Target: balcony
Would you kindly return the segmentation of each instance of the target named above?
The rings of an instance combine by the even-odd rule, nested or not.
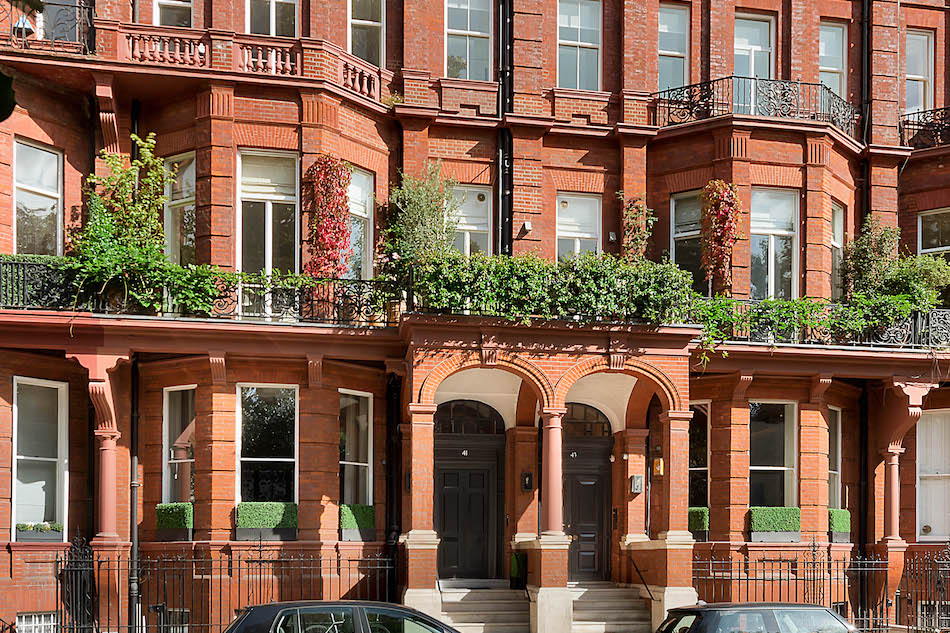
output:
[[[813,121],[829,123],[851,137],[855,138],[858,113],[855,107],[821,84],[782,80],[730,76],[714,80],[666,90],[654,94],[653,126],[665,127],[727,115],[742,115]]]
[[[935,109],[910,113],[902,115],[900,124],[902,144],[917,149],[931,148],[950,144],[950,108]]]
[[[4,2],[0,3],[0,46],[4,46],[33,51],[51,51],[81,54],[87,54],[95,49],[93,23],[94,10],[92,2],[73,0],[67,2],[44,2],[44,10],[42,14],[31,10],[24,11],[13,3]]]

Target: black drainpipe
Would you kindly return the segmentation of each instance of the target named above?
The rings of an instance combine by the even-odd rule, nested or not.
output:
[[[504,122],[505,114],[513,112],[513,50],[514,46],[513,25],[513,0],[499,0],[498,101],[498,116],[501,123],[498,130],[497,143],[498,156],[497,217],[496,244],[498,253],[511,255],[513,250],[513,142],[510,127]]]
[[[399,375],[392,373],[388,376],[386,388],[386,426],[387,430],[386,451],[386,544],[387,554],[394,562],[398,549],[398,541],[401,531],[401,480],[399,476],[401,465],[401,441],[400,434],[402,379]],[[389,585],[387,589],[391,598],[395,597],[397,579],[395,573],[389,575]]]
[[[859,401],[859,449],[860,453],[859,468],[858,547],[861,555],[865,555],[868,531],[869,489],[869,418],[868,395],[868,384],[866,380],[863,385]]]
[[[871,212],[870,173],[870,159],[867,153],[867,147],[871,141],[871,114],[870,93],[871,71],[871,41],[870,0],[862,0],[862,18],[863,36],[861,98],[862,114],[862,140],[865,145],[865,154],[862,160],[862,169],[863,189],[862,193],[863,211],[865,218],[869,216]],[[856,227],[860,231],[861,225]]]
[[[131,408],[130,433],[130,533],[131,541],[129,583],[129,620],[131,624],[130,631],[135,633],[138,629],[141,616],[140,605],[138,570],[139,552],[138,519],[138,499],[140,483],[138,475],[139,465],[139,425],[140,421],[139,404],[139,367],[137,358],[133,355],[131,362],[130,397]]]

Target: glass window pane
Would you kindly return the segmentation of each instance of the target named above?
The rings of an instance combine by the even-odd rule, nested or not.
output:
[[[659,11],[659,49],[663,51],[676,52],[685,55],[687,51],[688,31],[688,23],[689,11],[682,8],[662,4]]]
[[[30,523],[53,522],[58,519],[56,511],[57,484],[57,463],[45,461],[40,462],[20,459],[17,462],[16,491],[16,514],[15,519],[17,523]]]
[[[159,9],[160,15],[160,24],[164,26],[191,28],[191,8],[182,6],[160,5]]]
[[[918,80],[912,80],[908,79],[906,82],[906,111],[913,112],[924,110],[926,107],[926,96],[925,98],[926,87],[925,82]]]
[[[592,253],[598,253],[598,240],[592,239],[578,239],[579,249],[578,254],[579,256],[589,252]]]
[[[781,633],[799,633],[803,631],[819,631],[823,633],[846,633],[850,630],[831,613],[823,609],[812,608],[808,609],[777,609],[773,611]]]
[[[457,214],[458,220],[458,228],[463,229],[481,231],[488,231],[492,201],[490,188],[474,187],[457,187],[453,192],[454,197],[459,201]]]
[[[283,37],[296,37],[296,6],[294,3],[282,2],[276,2],[275,10],[276,24],[276,35]]]
[[[55,194],[59,193],[58,154],[18,142],[16,146],[15,166],[17,183],[46,191]]]
[[[793,249],[793,238],[789,236],[773,236],[773,242],[775,247],[773,271],[775,276],[773,281],[774,293],[774,298],[789,299],[793,297],[794,282],[793,275],[794,254]]]
[[[699,231],[701,226],[701,213],[702,207],[701,198],[699,194],[688,195],[680,196],[673,199],[674,209],[674,232],[677,234],[695,231]]]
[[[702,470],[693,470],[689,471],[688,495],[688,501],[689,507],[706,507],[708,504],[708,471],[704,469]]]
[[[486,232],[470,232],[470,254],[478,254],[476,253],[490,254],[490,235]]]
[[[272,208],[273,234],[272,270],[295,273],[296,253],[296,208],[295,204],[279,203],[273,203]]]
[[[680,239],[675,241],[675,263],[681,268],[689,272],[693,279],[692,288],[701,295],[707,295],[709,291],[708,287],[708,283],[701,265],[701,244],[699,236],[694,238]]]
[[[40,195],[18,189],[16,193],[16,233],[17,253],[54,255],[58,254],[58,247],[59,203],[58,199]]]
[[[340,393],[340,461],[368,463],[369,459],[369,452],[370,422],[369,418],[370,406],[369,398],[352,394]]]
[[[272,462],[242,461],[241,466],[241,501],[265,501],[288,502],[294,501],[294,473],[295,467],[293,462]]]
[[[170,171],[175,172],[175,177],[172,181],[170,186],[169,199],[172,201],[193,197],[195,193],[196,174],[195,169],[195,159],[194,155],[190,155],[181,158],[166,162],[166,168]]]
[[[950,246],[950,212],[943,212],[920,215],[921,237],[921,247],[924,249],[941,248]]]
[[[459,30],[464,31],[468,30],[468,10],[464,5],[460,6],[454,6],[450,2],[447,10],[448,26],[449,30]]]
[[[464,36],[450,35],[447,38],[447,76],[454,78],[460,78],[464,79],[468,78],[468,63],[467,42],[468,38]]]
[[[750,298],[754,300],[763,300],[769,298],[768,270],[769,252],[769,237],[760,235],[752,235],[750,244],[751,254],[750,279],[751,285],[750,294]]]
[[[45,4],[43,13],[44,33],[45,39],[57,41],[78,41],[77,14],[77,0],[66,0],[61,2]]]
[[[843,57],[844,45],[844,29],[841,25],[821,24],[820,29],[819,54],[819,64],[821,67],[839,70],[843,70],[845,66]]]
[[[250,12],[250,33],[256,34],[271,35],[270,7],[270,3],[266,0],[249,0]]]
[[[185,266],[196,263],[195,238],[195,208],[193,204],[172,207],[169,211],[170,232],[169,237],[169,250],[173,262]]]
[[[573,46],[566,46],[562,45],[558,47],[558,86],[562,88],[567,88],[572,89],[578,87],[577,82],[577,48]]]
[[[908,75],[914,75],[924,77],[929,76],[930,44],[930,37],[923,33],[908,32],[906,36],[906,71]]]
[[[792,467],[792,464],[786,464],[786,424],[792,422],[786,419],[788,408],[786,404],[756,403],[750,403],[750,466]]]
[[[475,32],[488,34],[490,31],[490,27],[491,15],[487,7],[484,9],[472,9],[470,13],[470,19],[469,30]]]
[[[470,57],[469,61],[468,78],[474,80],[487,81],[490,79],[489,56],[489,41],[487,38],[475,37],[469,37],[469,49]]]
[[[757,50],[753,52],[753,58],[754,68],[753,77],[760,78],[768,79],[772,77],[772,73],[771,52],[766,50]]]
[[[366,227],[367,221],[364,217],[350,215],[350,241],[352,249],[348,265],[347,278],[354,279],[362,279],[364,275],[364,267],[365,261],[367,232]]]
[[[704,408],[699,406],[691,406],[690,408],[693,413],[693,417],[690,421],[689,428],[689,468],[705,468],[708,464],[708,440],[707,436],[708,428],[708,419]]]
[[[380,65],[380,26],[352,24],[352,37],[351,42],[353,54],[367,62],[376,66]]]
[[[750,506],[785,507],[785,473],[781,471],[762,471],[752,470],[750,474]]]
[[[296,163],[295,158],[251,155],[245,154],[241,156],[242,167],[241,184],[243,196],[261,199],[294,199],[297,193],[296,178]]]
[[[839,246],[842,246],[844,242],[844,209],[840,204],[832,202],[832,242]]]
[[[294,458],[296,403],[295,390],[287,388],[257,387],[241,387],[242,432],[241,445],[241,456],[252,458]]]
[[[17,455],[21,456],[51,458],[58,458],[59,389],[33,384],[17,383],[16,406]]]
[[[599,198],[591,196],[558,196],[557,203],[557,235],[583,237],[598,237],[599,223],[600,202]]]
[[[577,48],[578,56],[579,71],[578,82],[578,88],[584,90],[599,90],[599,50],[590,48]]]
[[[355,633],[355,621],[352,609],[343,607],[311,607],[299,609],[300,628],[303,633]]]
[[[820,82],[827,87],[833,92],[841,97],[841,78],[838,73],[821,71],[820,74]]]
[[[369,470],[367,465],[340,464],[341,490],[341,499],[343,504],[352,504],[369,505],[368,474]]]
[[[659,56],[659,76],[658,89],[662,91],[671,88],[676,88],[685,85],[685,59],[680,57]]]
[[[559,238],[557,241],[557,255],[559,260],[561,260],[574,256],[574,240],[567,238]]]
[[[168,391],[167,398],[166,457],[174,462],[168,464],[168,489],[164,499],[168,502],[188,502],[194,500],[194,471],[193,467],[194,451],[195,389]]]
[[[417,616],[398,611],[372,608],[367,608],[366,613],[369,623],[370,631],[374,633],[442,633],[440,628],[425,621]]]
[[[382,19],[382,0],[352,0],[352,19],[361,20],[380,23]]]
[[[256,273],[264,271],[265,267],[266,211],[266,206],[264,202],[257,202],[243,201],[242,206],[242,258],[241,265],[244,272]]]
[[[735,47],[745,47],[770,48],[770,22],[763,20],[757,20],[738,18],[735,21]]]
[[[469,254],[465,252],[465,244],[466,232],[461,231],[457,231],[454,238],[453,244],[453,248],[459,252],[463,254]]]
[[[274,633],[296,633],[299,631],[298,622],[298,611],[295,609],[282,611],[278,616],[276,622],[274,625]]]
[[[753,189],[751,196],[751,227],[753,231],[759,230],[795,232],[795,220],[796,202],[798,195],[798,190]]]

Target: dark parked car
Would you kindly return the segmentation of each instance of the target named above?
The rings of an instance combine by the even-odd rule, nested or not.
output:
[[[223,633],[458,633],[456,630],[427,615],[410,608],[386,603],[347,601],[302,601],[274,603],[250,607],[240,611],[235,619]]]
[[[656,633],[855,633],[856,629],[841,616],[832,610],[822,606],[785,603],[710,603],[670,610],[667,618],[658,629]]]

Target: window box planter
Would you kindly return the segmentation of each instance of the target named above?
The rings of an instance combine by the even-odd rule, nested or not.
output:
[[[17,524],[16,529],[16,542],[63,542],[63,525],[56,523],[38,523],[34,524]]]
[[[690,507],[688,510],[688,527],[695,541],[704,542],[708,541],[709,529],[709,508],[705,507]]]
[[[782,543],[801,542],[801,513],[799,508],[775,507],[749,507],[749,529],[751,542],[776,543]]]
[[[156,508],[156,519],[157,537],[159,541],[169,542],[180,541],[193,541],[193,504],[186,502],[158,504]]]
[[[243,502],[238,504],[235,515],[236,521],[236,541],[297,541],[297,504],[290,502]]]
[[[376,537],[375,522],[375,509],[373,505],[350,504],[340,504],[340,540],[345,541],[374,541]]]
[[[845,509],[829,509],[829,541],[833,543],[850,543],[851,539],[851,518],[850,511]]]

